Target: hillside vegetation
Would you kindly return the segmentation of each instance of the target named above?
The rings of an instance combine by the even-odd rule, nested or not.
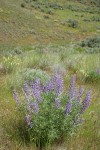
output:
[[[54,43],[67,43],[71,41],[78,41],[83,39],[88,36],[92,36],[99,35],[100,33],[100,17],[99,15],[100,11],[99,7],[95,7],[95,5],[86,5],[86,4],[82,2],[83,3],[72,1],[60,1],[60,0],[53,2],[55,1],[49,0],[50,1],[40,0],[33,1],[27,0],[16,0],[18,1],[12,0],[4,0],[6,1],[1,0],[0,3],[0,41],[1,45],[27,45],[39,43],[46,44],[51,42]]]

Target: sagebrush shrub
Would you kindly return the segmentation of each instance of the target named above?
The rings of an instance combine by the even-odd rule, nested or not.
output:
[[[24,79],[24,82],[25,80],[28,84],[31,80],[32,81],[36,80],[36,78],[39,78],[41,82],[42,83],[46,82],[49,78],[49,75],[45,73],[45,72],[40,69],[34,69],[26,68],[28,69],[23,70],[22,75]]]
[[[25,6],[24,2],[23,4],[22,2],[21,7],[24,8]]]
[[[64,88],[64,82],[62,76],[59,74],[55,73],[49,81],[43,84],[41,84],[39,79],[37,79],[33,82],[30,82],[30,84],[25,83],[23,87],[24,97],[25,95],[25,100],[20,101],[19,96],[15,89],[14,92],[14,99],[16,100],[19,109],[23,115],[23,117],[26,117],[27,127],[27,129],[30,135],[30,140],[36,144],[36,146],[40,148],[40,149],[53,142],[56,140],[58,140],[62,137],[66,137],[70,134],[74,133],[77,126],[82,123],[82,119],[81,117],[89,105],[90,104],[91,96],[91,91],[89,90],[86,95],[85,97],[84,92],[84,88],[82,87],[78,89],[75,84],[76,79],[76,75],[73,76],[69,87],[67,91],[65,93]]]
[[[76,28],[78,27],[78,21],[76,20],[71,20],[71,18],[68,22],[69,27]]]
[[[49,75],[45,72],[40,69],[36,69],[26,68],[27,69],[22,69],[18,71],[15,72],[15,74],[13,74],[11,78],[10,78],[8,83],[11,88],[15,88],[18,89],[22,88],[22,87],[24,83],[25,82],[30,83],[30,81],[33,81],[37,79],[35,78],[39,78],[41,83],[43,83],[47,81],[48,81],[49,77]]]
[[[96,48],[94,47],[100,48],[100,37],[98,36],[99,37],[94,37],[88,38],[82,41],[80,45],[83,47]]]

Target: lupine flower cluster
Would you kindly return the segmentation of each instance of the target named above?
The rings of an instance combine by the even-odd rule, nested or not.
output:
[[[55,73],[47,82],[43,84],[39,79],[36,79],[33,83],[33,81],[29,83],[31,84],[24,83],[23,88],[23,92],[25,96],[25,102],[23,105],[26,111],[25,112],[27,126],[30,128],[32,136],[35,140],[35,138],[39,140],[44,143],[44,139],[46,140],[50,140],[52,141],[59,138],[60,138],[66,130],[66,134],[71,131],[70,128],[75,128],[75,124],[79,124],[79,117],[81,121],[81,116],[86,110],[89,107],[91,99],[91,90],[88,90],[86,94],[85,93],[84,87],[79,87],[81,88],[76,87],[76,75],[73,75],[69,86],[68,90],[64,91],[64,81],[62,75],[60,74]],[[13,95],[18,105],[20,102],[18,94],[16,90],[15,89]],[[74,121],[74,125],[72,127],[72,125]]]

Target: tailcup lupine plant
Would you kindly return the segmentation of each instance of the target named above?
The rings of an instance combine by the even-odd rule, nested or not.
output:
[[[60,138],[68,135],[75,131],[77,125],[78,126],[81,122],[81,117],[82,115],[90,105],[91,95],[91,91],[89,90],[85,97],[85,92],[84,87],[79,88],[75,86],[76,79],[76,75],[73,75],[71,81],[70,85],[66,93],[63,87],[64,87],[64,82],[61,74],[59,74],[55,73],[45,84],[41,83],[39,79],[36,79],[33,83],[33,81],[29,84],[25,83],[23,87],[23,92],[25,96],[25,101],[19,101],[18,93],[15,89],[14,94],[14,98],[16,101],[18,105],[19,108],[21,103],[21,108],[24,107],[24,111],[23,115],[26,119],[27,128],[29,133],[30,133],[30,140],[34,142],[39,148],[46,146],[47,143],[51,143]]]

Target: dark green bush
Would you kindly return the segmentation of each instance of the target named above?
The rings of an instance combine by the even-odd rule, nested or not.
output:
[[[47,14],[53,15],[54,13],[51,9],[47,11]]]
[[[72,19],[68,20],[68,23],[69,27],[76,28],[78,27],[78,21],[76,20],[70,20]]]
[[[99,22],[100,22],[100,17],[96,16],[93,16],[92,21]]]
[[[90,37],[92,38],[88,38],[84,40],[81,42],[81,46],[83,47],[96,48],[94,47],[100,48],[100,37]]]
[[[52,2],[54,3],[50,3],[49,6],[50,7],[54,9],[63,9],[63,6],[61,6],[56,2]]]
[[[91,0],[91,3],[99,7],[100,7],[100,0]]]
[[[23,4],[22,2],[21,7],[24,8],[25,6],[24,2]]]

